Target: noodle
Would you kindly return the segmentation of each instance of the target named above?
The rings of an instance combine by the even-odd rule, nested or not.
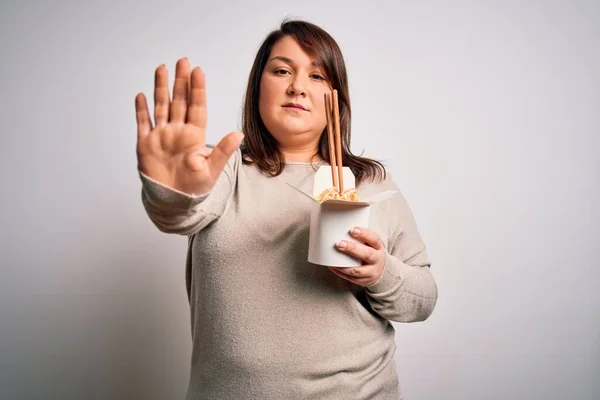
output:
[[[344,191],[341,195],[336,188],[329,188],[324,191],[321,194],[317,199],[320,204],[328,200],[337,200],[356,201],[360,201],[356,189],[352,188]]]

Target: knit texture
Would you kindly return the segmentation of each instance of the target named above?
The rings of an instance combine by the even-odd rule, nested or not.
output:
[[[242,164],[239,149],[232,156],[213,190],[205,196],[192,196],[169,188],[140,173],[143,205],[152,222],[163,232],[188,236],[189,243],[186,266],[186,285],[191,314],[191,331],[193,346],[187,399],[235,400],[328,399],[401,399],[394,357],[395,350],[394,328],[390,321],[405,322],[423,321],[432,313],[437,299],[437,288],[431,273],[426,250],[409,207],[401,193],[371,206],[371,228],[379,232],[388,253],[383,274],[377,282],[364,289],[337,276],[324,267],[307,262],[311,201],[288,185],[292,184],[311,194],[316,164],[288,163],[281,175],[274,177],[263,175],[256,167]],[[364,197],[387,190],[398,190],[388,173],[388,179],[377,183],[365,182],[357,187],[359,196]]]

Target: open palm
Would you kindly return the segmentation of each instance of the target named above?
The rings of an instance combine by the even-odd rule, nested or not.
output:
[[[206,147],[205,139],[207,115],[206,106],[205,77],[201,69],[197,67],[190,72],[189,61],[184,58],[177,61],[172,102],[169,94],[167,69],[163,64],[157,68],[155,74],[154,103],[154,125],[151,119],[145,95],[139,92],[135,100],[137,127],[137,147],[138,169],[147,176],[171,188],[190,194],[206,194],[212,189],[231,155],[241,143],[243,136],[240,132],[233,132],[224,137],[212,151]]]

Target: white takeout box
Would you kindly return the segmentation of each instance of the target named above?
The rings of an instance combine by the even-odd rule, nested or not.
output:
[[[350,236],[350,230],[356,226],[370,227],[370,206],[375,203],[386,200],[398,192],[391,190],[381,192],[357,202],[345,200],[328,200],[320,204],[317,199],[324,190],[334,187],[330,165],[321,165],[315,175],[312,195],[305,192],[293,185],[288,183],[292,187],[307,197],[312,200],[308,258],[311,263],[325,266],[346,267],[356,267],[362,265],[362,261],[348,255],[337,249],[336,245],[338,241],[343,240],[357,242],[354,238]],[[344,191],[355,187],[355,177],[349,167],[343,167]]]

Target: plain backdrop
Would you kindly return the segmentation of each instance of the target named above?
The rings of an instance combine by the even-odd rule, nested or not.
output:
[[[600,120],[600,4],[596,1],[391,1],[353,2],[212,1],[164,2],[150,0],[135,2],[1,1],[0,11],[0,174],[2,191],[0,213],[0,398],[14,399],[183,399],[187,387],[191,347],[189,313],[184,283],[185,237],[160,233],[149,221],[142,207],[135,154],[136,134],[134,98],[139,91],[152,95],[154,67],[165,62],[172,73],[177,58],[186,56],[206,71],[209,108],[208,142],[214,143],[228,132],[239,129],[243,94],[253,58],[263,38],[286,17],[306,19],[327,29],[340,44],[348,67],[353,108],[353,151],[384,161],[410,203],[429,251],[440,293],[437,308],[426,323],[396,324],[398,376],[406,399],[599,399],[600,391],[599,179]]]

